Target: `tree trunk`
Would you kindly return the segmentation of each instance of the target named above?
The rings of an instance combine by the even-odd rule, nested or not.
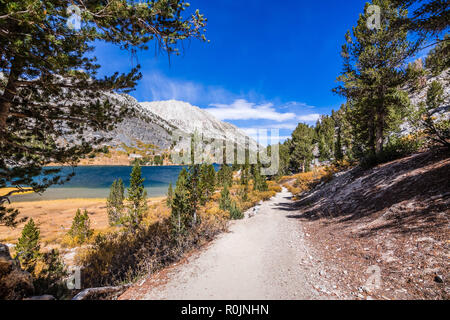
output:
[[[3,101],[1,102],[0,103],[0,132],[2,133],[6,131],[6,121],[8,117],[9,112],[11,105],[12,104],[8,101]]]
[[[374,114],[373,114],[371,119],[368,120],[368,146],[369,146],[371,151],[374,153],[376,152],[376,148],[375,129],[375,125]]]
[[[16,83],[19,77],[20,73],[20,67],[15,58],[11,64],[10,72],[8,77],[8,81],[2,96],[0,100],[0,132],[6,132],[6,122],[10,112],[10,108],[13,106],[12,102],[16,94]]]
[[[381,106],[380,110],[379,110],[376,124],[375,141],[375,150],[376,154],[378,154],[383,151],[384,139],[384,131],[385,117],[383,109],[383,106]]]

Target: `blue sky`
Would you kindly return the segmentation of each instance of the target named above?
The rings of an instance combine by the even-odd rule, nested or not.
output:
[[[208,19],[206,35],[210,43],[195,41],[185,42],[182,56],[172,56],[170,64],[166,55],[158,55],[152,50],[138,53],[138,60],[142,67],[143,78],[132,95],[139,101],[148,101],[173,99],[182,100],[206,109],[222,120],[230,122],[250,132],[252,128],[280,128],[280,136],[288,136],[299,122],[314,124],[319,114],[329,114],[333,108],[337,109],[345,100],[331,92],[342,66],[340,51],[346,31],[355,24],[364,7],[365,0],[326,1],[287,0],[283,1],[252,0],[190,0],[191,10],[199,9]],[[95,53],[103,66],[102,72],[110,74],[116,71],[128,71],[133,64],[130,54],[112,46],[99,44]]]

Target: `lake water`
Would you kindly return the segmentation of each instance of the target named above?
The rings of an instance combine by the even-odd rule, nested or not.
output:
[[[128,187],[130,174],[132,170],[132,166],[79,166],[74,169],[76,174],[71,180],[63,185],[59,185],[49,188],[43,194],[26,194],[13,196],[10,200],[17,201],[30,201],[49,200],[79,198],[106,198],[109,194],[109,189],[114,180],[120,178],[124,181],[125,187]],[[145,180],[144,185],[147,191],[149,197],[163,196],[167,194],[169,183],[175,184],[179,174],[184,166],[164,166],[158,167],[142,167],[142,176]],[[71,173],[73,168],[67,167],[63,167],[61,173]]]

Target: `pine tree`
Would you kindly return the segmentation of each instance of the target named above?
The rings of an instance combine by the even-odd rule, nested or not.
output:
[[[283,143],[279,143],[279,156],[280,154],[279,171],[277,177],[281,177],[288,174],[292,173],[290,170],[290,157],[289,146],[292,140],[288,139]]]
[[[199,170],[199,177],[198,181],[200,193],[199,198],[200,205],[205,205],[206,202],[209,198],[209,192],[207,188],[207,164],[204,163],[200,165]]]
[[[225,184],[221,192],[221,196],[219,200],[219,207],[221,210],[228,211],[231,205],[231,201],[229,189],[227,184]]]
[[[250,170],[249,157],[246,156],[245,158],[245,162],[243,166],[241,166],[241,171],[240,184],[243,185],[247,185],[248,187],[248,183],[250,178]]]
[[[297,127],[292,134],[292,140],[289,141],[290,167],[292,172],[305,172],[309,170],[310,164],[314,157],[313,152],[314,144],[313,144],[315,137],[315,132],[313,128],[306,124],[300,123]]]
[[[62,176],[61,170],[44,167],[50,163],[65,163],[74,164],[94,151],[100,151],[99,147],[107,138],[96,135],[86,135],[85,132],[109,131],[128,114],[134,112],[112,96],[104,93],[112,91],[120,93],[132,90],[142,76],[139,71],[139,64],[123,75],[118,73],[99,77],[98,71],[102,66],[92,54],[95,43],[106,42],[117,46],[133,55],[139,50],[147,50],[153,47],[168,54],[178,54],[184,40],[196,39],[205,40],[204,31],[206,20],[198,10],[189,15],[186,11],[189,4],[181,0],[165,0],[147,1],[143,4],[125,0],[92,1],[28,0],[0,1],[0,73],[2,77],[0,84],[0,189],[9,185],[30,186],[36,192],[41,192],[51,185],[61,183],[71,178],[73,174]],[[78,4],[81,9],[81,29],[75,30],[68,26],[68,6]],[[0,202],[2,206],[8,196],[1,195]],[[70,143],[57,143],[62,136]],[[47,179],[35,179],[39,176],[51,177]],[[6,207],[0,206],[0,211],[5,213]],[[15,217],[7,212],[9,221]],[[12,193],[22,192],[19,188]],[[149,44],[154,41],[155,46]]]
[[[333,118],[326,115],[322,115],[320,119],[317,123],[315,128],[316,132],[316,138],[318,143],[319,155],[319,161],[328,161],[333,160],[334,155],[335,139],[335,123]]]
[[[118,180],[114,180],[113,184],[112,184],[110,189],[110,193],[107,199],[107,211],[109,220],[109,224],[112,226],[117,225],[121,220],[123,215],[124,207],[124,198],[125,200],[124,191],[124,185],[122,179],[119,178]]]
[[[72,226],[68,233],[69,236],[73,239],[75,243],[80,245],[84,243],[89,240],[93,233],[93,231],[90,226],[90,219],[86,210],[82,213],[80,209],[78,209],[72,222]]]
[[[144,180],[141,175],[141,168],[139,164],[135,164],[130,175],[130,185],[127,190],[127,203],[127,213],[123,220],[123,224],[129,229],[134,230],[138,228],[141,223],[143,218],[145,214],[148,210],[147,201],[147,193],[144,187]]]
[[[200,204],[203,205],[209,200],[214,192],[215,192],[216,176],[215,170],[213,165],[211,164],[202,164],[200,168],[200,177],[199,181],[200,187]]]
[[[21,236],[18,240],[16,248],[16,257],[20,262],[22,268],[31,273],[35,271],[36,264],[40,256],[40,243],[39,245],[40,237],[40,231],[38,227],[34,222],[34,221],[31,217],[27,223],[23,228]]]
[[[417,91],[422,89],[425,87],[426,83],[427,70],[424,68],[422,59],[421,58],[407,64],[406,73],[407,76],[410,80],[408,84],[409,89],[412,91]]]
[[[231,186],[233,182],[233,172],[231,167],[225,164],[223,164],[219,170],[217,174],[217,180],[218,184],[223,186],[223,185],[227,184],[227,185]]]
[[[427,68],[431,71],[432,75],[436,76],[442,73],[442,72],[450,67],[450,36],[447,32],[442,42],[435,46],[429,53],[425,61]]]
[[[198,208],[202,198],[204,197],[203,191],[203,186],[200,182],[200,165],[194,164],[189,167],[188,172],[187,187],[188,185],[188,193],[189,211],[190,221],[192,225],[196,225],[199,221],[198,220]]]
[[[245,184],[242,186],[241,187],[241,201],[243,202],[247,202],[249,199],[248,192],[249,194],[249,186],[248,179]]]
[[[63,280],[67,275],[67,271],[60,253],[57,249],[51,249],[50,251],[42,253],[41,258],[42,264],[42,268],[36,276],[36,277],[33,281],[34,286],[36,295],[41,295],[48,294],[53,295],[56,299],[63,298],[67,293],[67,285]]]
[[[357,26],[353,28],[353,33],[348,32],[346,36],[346,43],[342,48],[342,56],[344,60],[344,70],[338,80],[343,84],[334,91],[346,97],[350,103],[353,122],[357,140],[361,143],[365,153],[379,155],[383,150],[387,134],[397,129],[399,124],[408,111],[409,101],[407,94],[399,89],[409,81],[405,67],[405,60],[416,51],[418,44],[410,42],[407,38],[407,30],[400,28],[393,27],[400,21],[405,18],[407,14],[405,10],[396,8],[390,0],[373,0],[371,4],[379,6],[382,13],[381,18],[380,28],[371,30],[366,26],[370,15],[367,11],[369,4],[366,4],[366,12],[360,16]]]
[[[265,177],[261,175],[261,165],[258,158],[257,164],[256,165],[252,165],[251,170],[253,181],[253,187],[255,191],[266,191],[268,190],[268,186]]]
[[[343,104],[338,111],[332,111],[332,117],[334,121],[335,125],[335,130],[336,134],[335,139],[335,146],[334,148],[335,152],[334,156],[336,160],[345,160],[343,159],[351,160],[354,158],[353,153],[353,139],[352,128],[349,117],[348,106],[345,104]]]
[[[167,196],[166,203],[169,208],[171,208],[173,204],[173,196],[174,198],[173,192],[172,183],[169,183],[168,192]]]
[[[235,220],[239,220],[244,218],[244,215],[242,211],[237,205],[235,201],[232,201],[230,206],[228,210],[230,215],[230,219]]]
[[[210,195],[210,196],[215,192],[216,188],[217,181],[216,180],[216,171],[214,167],[214,165],[210,164],[209,166],[208,164],[207,175],[207,188]]]
[[[224,165],[221,165],[217,173],[217,182],[219,186],[223,185],[224,177],[224,169],[225,171],[224,167],[223,169]]]
[[[443,31],[448,30],[450,23],[450,13],[448,1],[442,0],[393,0],[394,4],[404,9],[410,8],[411,13],[409,17],[404,17],[397,23],[398,27],[405,28],[409,30],[417,32],[421,38],[438,36]]]
[[[237,205],[235,201],[231,199],[229,190],[228,185],[227,186],[226,184],[221,192],[221,196],[219,200],[219,207],[220,209],[228,212],[232,220],[242,219],[244,216],[241,210]]]
[[[428,89],[427,93],[426,102],[421,103],[419,107],[419,112],[421,120],[421,125],[423,128],[429,139],[450,149],[450,121],[448,118],[440,119],[436,116],[440,107],[444,104],[445,100],[444,95],[444,90],[441,84],[437,81],[433,81]]]
[[[188,219],[189,213],[189,205],[188,178],[188,174],[187,169],[183,168],[180,173],[177,180],[172,204],[171,209],[171,221],[173,229],[175,235],[179,235],[181,233],[185,231]]]

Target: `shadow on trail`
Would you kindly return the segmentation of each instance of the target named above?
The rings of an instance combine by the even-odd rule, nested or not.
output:
[[[293,202],[289,203],[274,203],[275,209],[283,211],[295,211],[299,209],[295,207],[295,203]]]

